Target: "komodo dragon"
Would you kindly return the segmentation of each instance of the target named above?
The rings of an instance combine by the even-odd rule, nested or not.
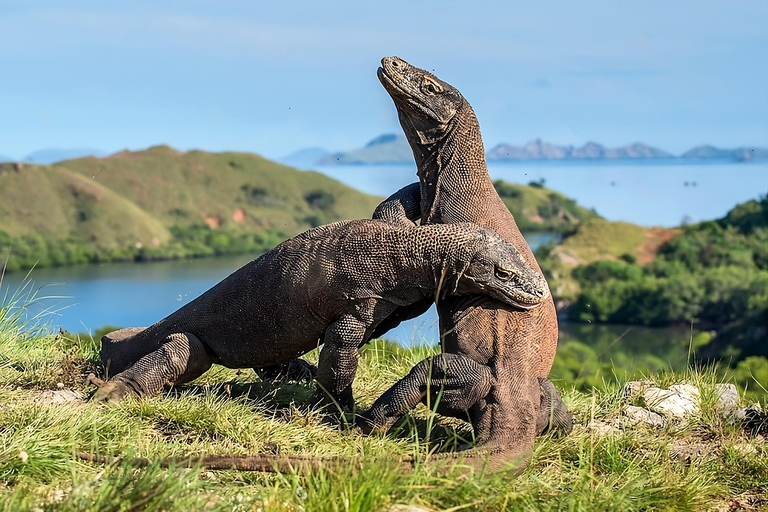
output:
[[[506,304],[523,309],[533,309],[550,295],[545,279],[525,263],[515,247],[488,230],[469,224],[418,226],[403,227],[381,220],[342,221],[312,229],[289,240],[238,270],[193,301],[148,328],[127,330],[128,336],[105,336],[101,359],[114,376],[97,390],[96,400],[116,400],[129,393],[149,396],[159,393],[165,384],[178,384],[194,380],[216,363],[232,368],[260,367],[285,363],[323,344],[319,358],[317,399],[331,399],[344,408],[354,406],[351,386],[358,365],[358,347],[364,344],[393,310],[426,300],[443,300],[453,294],[487,294]]]
[[[442,377],[441,385],[452,392],[443,392],[442,407],[447,412],[464,408],[468,393],[461,390],[477,389],[477,382],[493,381],[484,397],[471,406],[470,417],[476,436],[476,446],[492,450],[499,461],[525,459],[532,449],[537,429],[546,414],[540,411],[540,381],[548,376],[555,355],[558,333],[556,310],[550,295],[539,308],[524,310],[510,307],[488,296],[464,296],[448,297],[438,304],[443,352],[465,357],[424,362],[381,398],[359,423],[364,429],[385,428],[404,412],[405,403],[414,405],[422,398],[427,367],[436,367]],[[458,90],[426,71],[415,67],[396,57],[385,57],[378,71],[379,80],[394,101],[401,125],[414,154],[419,182],[405,187],[383,202],[374,213],[374,217],[407,224],[419,219],[422,225],[472,222],[493,230],[516,247],[526,262],[540,272],[540,268],[518,228],[512,215],[496,192],[488,174],[479,125],[471,107]],[[558,413],[551,426],[567,433],[572,426],[570,415],[554,387],[549,387],[549,399],[558,404]],[[392,314],[409,316],[407,309]],[[477,364],[473,367],[467,364],[467,358]],[[456,408],[450,401],[455,398]]]

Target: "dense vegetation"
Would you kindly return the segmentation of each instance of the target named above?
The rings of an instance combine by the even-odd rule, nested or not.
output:
[[[284,239],[311,227],[340,219],[368,217],[378,202],[378,198],[358,192],[318,173],[300,171],[271,162],[253,154],[235,153],[178,152],[169,147],[161,146],[138,152],[121,152],[106,158],[83,158],[46,166],[19,164],[0,164],[0,256],[9,255],[8,269],[15,270],[33,266],[64,265],[123,260],[148,260],[264,251]]]
[[[573,231],[577,225],[586,220],[597,216],[595,212],[586,209],[580,206],[573,200],[559,193],[544,187],[544,182],[533,182],[527,185],[513,184],[500,180],[495,180],[494,186],[499,195],[514,216],[519,228],[523,231],[551,231],[565,233]]]
[[[605,259],[599,257],[570,269],[569,276],[577,287],[560,286],[562,290],[579,290],[571,295],[572,303],[567,311],[570,318],[579,321],[650,325],[655,326],[696,323],[701,327],[712,330],[712,335],[698,336],[694,348],[701,360],[724,359],[735,364],[742,361],[740,369],[745,371],[745,365],[762,374],[768,366],[766,343],[768,339],[768,198],[737,205],[725,218],[685,227],[680,233],[658,247],[656,257],[649,263],[640,266],[632,246],[625,247],[618,258]],[[559,252],[562,261],[563,249],[545,255],[544,263],[562,279],[564,270],[550,257]]]

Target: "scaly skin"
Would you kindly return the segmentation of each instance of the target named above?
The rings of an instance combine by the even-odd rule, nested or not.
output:
[[[396,57],[383,58],[378,74],[379,79],[395,103],[401,125],[413,151],[418,170],[419,183],[406,187],[389,198],[377,208],[374,216],[405,224],[409,220],[420,220],[422,225],[472,222],[493,230],[516,247],[528,264],[540,272],[540,268],[518,228],[512,215],[496,192],[488,174],[479,125],[471,107],[458,90],[426,71],[415,67]],[[487,296],[449,297],[438,303],[442,346],[445,353],[463,356],[488,369],[492,384],[485,397],[471,407],[469,418],[474,428],[478,447],[492,450],[499,459],[520,460],[529,457],[541,417],[539,380],[547,377],[555,355],[558,333],[556,312],[552,298],[548,297],[539,308],[523,311],[509,307]],[[559,395],[554,400],[562,405]]]
[[[322,344],[317,374],[317,399],[345,407],[354,407],[351,387],[357,367],[359,349],[381,325],[393,322],[389,315],[396,309],[435,300],[443,300],[455,294],[486,294],[515,307],[535,308],[550,294],[545,279],[524,262],[517,250],[494,233],[470,224],[402,227],[379,219],[340,222],[312,229],[285,242],[259,258],[252,261],[185,306],[146,329],[134,328],[111,333],[102,339],[102,362],[114,377],[99,388],[96,400],[118,400],[130,392],[146,397],[159,393],[164,385],[185,383],[198,377],[216,363],[232,368],[261,368],[284,364]]]

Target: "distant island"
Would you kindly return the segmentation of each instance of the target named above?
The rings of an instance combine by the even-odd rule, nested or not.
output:
[[[569,160],[584,161],[607,160],[645,160],[656,159],[699,160],[714,159],[741,162],[768,158],[768,149],[763,148],[743,147],[728,149],[722,149],[709,145],[697,146],[678,156],[657,148],[639,142],[621,147],[611,148],[595,142],[588,142],[580,147],[569,145],[555,145],[538,138],[521,146],[504,143],[492,147],[485,155],[490,162],[519,161],[550,161]],[[306,168],[316,165],[370,165],[411,163],[413,159],[411,150],[404,136],[393,134],[384,134],[373,139],[363,147],[349,151],[330,153],[318,148],[312,148],[313,154],[306,150],[300,150],[282,159],[283,162]],[[297,159],[310,156],[318,156],[313,162],[309,159],[304,158],[299,165]]]

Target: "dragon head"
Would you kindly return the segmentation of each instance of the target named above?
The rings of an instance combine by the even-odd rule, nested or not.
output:
[[[537,307],[549,296],[550,292],[546,279],[526,261],[514,245],[502,239],[492,231],[481,229],[476,243],[467,248],[465,255],[464,268],[460,270],[456,287],[456,293],[482,293],[520,309],[529,310]]]
[[[427,71],[413,66],[400,58],[392,56],[383,58],[378,71],[378,78],[395,103],[400,121],[407,138],[411,143],[428,144],[441,140],[448,131],[456,114],[466,101],[458,90]]]

